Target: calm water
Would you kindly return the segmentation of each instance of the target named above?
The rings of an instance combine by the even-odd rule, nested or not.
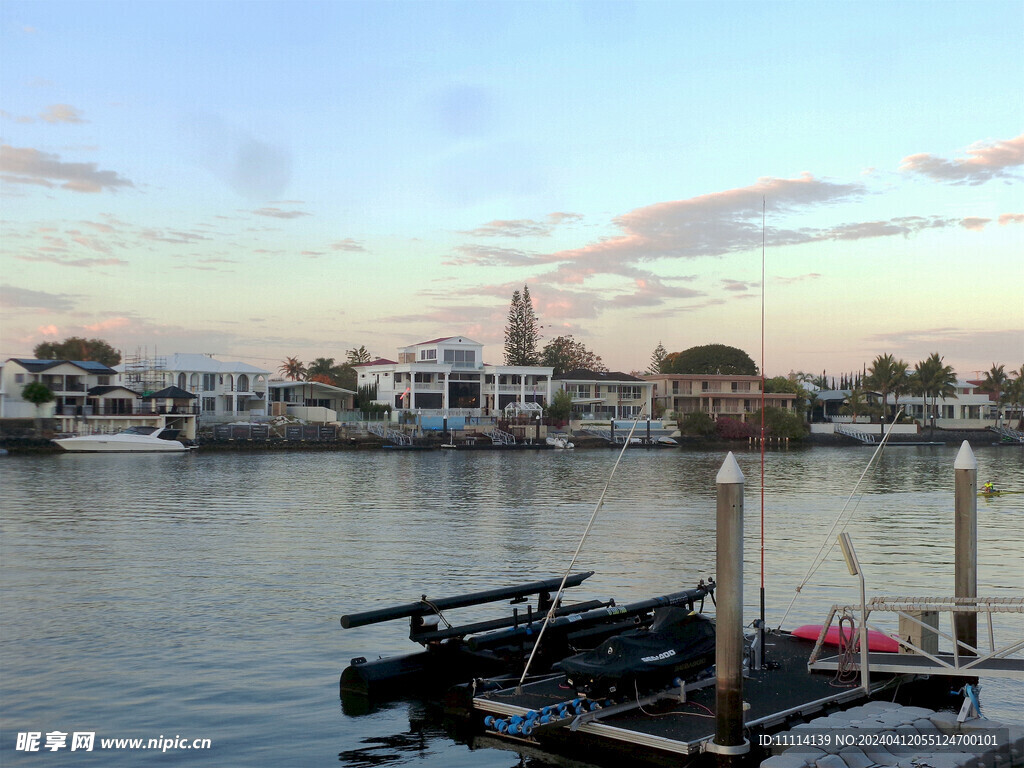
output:
[[[108,765],[275,766],[543,766],[543,762],[501,750],[469,748],[446,738],[415,703],[401,702],[360,717],[344,713],[338,697],[338,676],[351,657],[414,651],[403,622],[342,631],[341,613],[561,575],[615,460],[611,450],[568,453],[402,453],[202,454],[182,456],[71,455],[0,459],[3,487],[0,563],[0,765]],[[598,571],[573,597],[629,601],[688,587],[714,572],[714,479],[725,453],[627,452],[576,569]],[[864,483],[850,530],[872,594],[953,595],[953,447],[900,448],[889,449]],[[870,449],[817,449],[767,454],[766,516],[768,619],[775,626],[870,456]],[[1024,494],[979,502],[979,595],[1024,595]],[[210,738],[211,751],[172,751],[160,757],[126,750],[27,755],[14,750],[18,731],[96,732],[97,737]],[[858,601],[858,586],[834,551],[793,608],[784,626],[821,622],[832,603]],[[760,503],[758,455],[736,455],[746,477],[747,620],[756,617]],[[979,448],[979,479],[1024,489],[1024,450]],[[1024,707],[1024,681],[984,682],[986,715],[1019,721]],[[1016,615],[999,620],[997,638],[1024,631]]]

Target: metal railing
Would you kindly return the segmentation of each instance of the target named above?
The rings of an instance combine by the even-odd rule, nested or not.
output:
[[[496,428],[493,428],[488,434],[494,444],[507,445],[516,445],[516,437],[512,434]]]
[[[412,437],[400,431],[391,429],[382,423],[371,423],[367,425],[367,431],[379,437],[387,442],[391,442],[397,445],[412,445]]]
[[[843,424],[836,424],[834,428],[835,433],[847,436],[859,440],[863,443],[868,444],[873,444],[877,442],[877,436],[847,426]]]
[[[875,597],[866,603],[863,620],[868,629],[888,634],[868,620],[873,612],[895,613],[900,617],[953,644],[952,657],[948,654],[943,658],[899,637],[893,637],[900,647],[931,660],[935,666],[928,669],[933,674],[959,675],[966,676],[983,672],[987,661],[1007,658],[1024,648],[1024,638],[1017,637],[997,647],[992,617],[992,613],[1024,613],[1024,598],[948,597]],[[987,620],[989,648],[984,652],[949,633],[939,630],[937,626],[926,624],[913,614],[923,612],[950,613],[952,625],[957,614],[984,614]],[[813,669],[820,656],[826,635],[836,615],[849,615],[860,613],[862,607],[833,605],[831,611],[808,661],[808,668]],[[851,642],[857,642],[855,635]]]

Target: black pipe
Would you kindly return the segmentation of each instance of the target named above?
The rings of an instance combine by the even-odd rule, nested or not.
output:
[[[552,619],[548,624],[547,632],[571,631],[575,632],[585,627],[621,620],[629,616],[634,616],[664,606],[692,605],[714,590],[714,582],[710,584],[622,606],[612,606]],[[518,639],[524,639],[540,631],[538,627],[521,627],[496,631],[483,636],[471,638],[466,642],[472,651],[504,646]]]
[[[416,633],[411,635],[410,639],[423,644],[476,633],[490,631],[507,627],[519,626],[520,618],[517,614],[512,616],[498,619],[457,626],[445,629]],[[581,603],[568,605],[562,607],[556,611],[556,617],[576,613],[581,613],[608,606],[613,602],[607,601],[594,600]],[[534,619],[530,610],[525,624],[532,624]]]
[[[451,597],[434,599],[427,601],[426,596],[418,602],[341,616],[340,622],[343,628],[352,628],[407,617],[428,615],[441,610],[451,609],[522,597],[534,594],[555,591],[561,586],[562,578],[555,578],[514,586],[463,594]],[[565,588],[577,586],[595,573],[591,571],[570,576],[565,581]]]

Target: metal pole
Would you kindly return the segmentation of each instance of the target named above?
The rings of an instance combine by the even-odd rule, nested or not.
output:
[[[977,460],[969,444],[965,439],[954,462],[955,476],[955,597],[977,598]],[[959,613],[954,611],[955,636],[958,643],[964,643],[973,648],[977,648],[977,613]],[[968,655],[975,655],[973,651],[959,647],[959,652]]]
[[[717,475],[717,541],[716,564],[717,595],[716,662],[716,729],[714,739],[705,745],[707,750],[718,755],[719,767],[728,768],[739,756],[749,752],[749,743],[743,737],[743,660],[744,652],[743,629],[743,532],[744,476],[730,451]]]

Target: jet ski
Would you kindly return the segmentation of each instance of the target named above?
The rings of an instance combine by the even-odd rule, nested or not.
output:
[[[695,677],[715,663],[715,625],[710,619],[686,607],[655,608],[653,622],[649,628],[635,630],[607,639],[594,649],[562,660],[553,667],[564,672],[568,683],[578,694],[595,697],[651,691],[667,686],[676,678],[687,680]]]

